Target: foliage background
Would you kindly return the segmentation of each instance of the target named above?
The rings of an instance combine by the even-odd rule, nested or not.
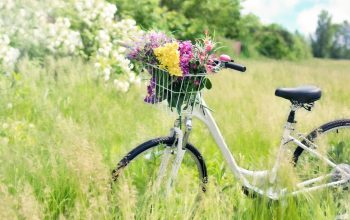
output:
[[[133,0],[115,0],[114,2],[119,5],[121,16],[126,18],[131,17],[135,19],[140,26],[146,29],[153,28],[159,29],[171,32],[179,39],[194,39],[203,34],[204,30],[208,30],[211,33],[215,33],[218,39],[223,38],[239,41],[242,43],[242,55],[246,57],[251,57],[264,56],[279,59],[283,58],[292,59],[302,59],[310,57],[310,48],[304,38],[298,33],[291,33],[282,27],[277,25],[262,25],[259,18],[251,14],[243,16],[240,12],[241,7],[239,0],[221,0],[217,1],[213,0],[199,1],[201,0],[179,1],[143,0],[139,1]],[[134,7],[137,3],[140,7]],[[232,49],[229,49],[232,55]]]

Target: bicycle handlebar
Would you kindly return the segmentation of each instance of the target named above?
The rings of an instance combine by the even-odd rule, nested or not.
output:
[[[224,68],[228,68],[236,70],[241,72],[245,72],[246,71],[246,67],[240,64],[239,64],[232,62],[223,62],[223,64]]]
[[[216,65],[217,64],[221,65],[221,67],[226,68],[228,68],[242,72],[245,72],[246,71],[246,67],[240,64],[234,63],[234,61],[233,60],[229,61],[221,61],[218,60],[214,61]]]

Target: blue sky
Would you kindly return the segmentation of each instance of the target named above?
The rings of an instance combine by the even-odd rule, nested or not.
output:
[[[266,24],[271,23],[279,23],[291,31],[297,30],[303,34],[306,35],[312,34],[315,30],[317,25],[318,14],[324,9],[330,12],[334,23],[339,23],[345,20],[350,21],[350,0],[245,0],[242,4],[243,10],[243,14],[252,13],[260,17],[261,21]]]

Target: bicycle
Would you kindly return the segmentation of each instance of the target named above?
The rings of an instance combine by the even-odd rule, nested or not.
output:
[[[206,125],[220,150],[234,176],[240,181],[245,192],[252,192],[258,195],[263,195],[273,200],[277,200],[284,196],[297,195],[301,193],[314,191],[326,188],[339,188],[346,190],[350,184],[350,128],[350,119],[335,120],[322,125],[305,136],[297,133],[295,127],[296,112],[303,108],[311,112],[315,102],[321,98],[321,90],[314,86],[304,86],[293,88],[278,88],[275,92],[276,96],[289,100],[291,104],[289,115],[285,126],[280,145],[274,165],[271,170],[260,170],[256,171],[245,169],[239,166],[229,149],[216,123],[199,90],[186,90],[186,79],[183,79],[181,86],[183,95],[188,99],[186,104],[180,101],[184,111],[179,115],[170,131],[170,136],[157,138],[147,141],[130,151],[118,164],[112,173],[112,178],[115,182],[127,168],[139,158],[144,158],[145,162],[137,165],[125,176],[140,188],[148,184],[156,188],[163,187],[168,193],[174,186],[175,179],[179,176],[198,177],[201,190],[205,192],[208,179],[207,167],[203,157],[196,147],[188,142],[190,134],[193,129],[192,124],[192,118],[196,117]],[[286,188],[279,189],[259,187],[256,183],[262,181],[272,184],[276,182],[277,173],[280,168],[284,153],[291,142],[296,146],[291,162],[300,174],[300,181],[291,192]],[[169,103],[179,103],[180,96],[169,87],[164,86],[170,83],[163,83],[170,78],[164,76],[165,70],[160,69],[156,66],[148,65],[149,71],[156,80],[155,85],[158,92],[170,98]],[[216,61],[220,67],[233,69],[244,73],[246,69],[243,65],[232,62]],[[200,85],[204,83],[204,75],[189,75],[183,77],[196,77]],[[198,173],[194,173],[193,167],[197,167]],[[150,181],[145,181],[144,177],[150,177]],[[185,157],[190,154],[193,160]],[[294,137],[296,133],[299,137]],[[160,185],[165,182],[165,186]],[[170,177],[165,178],[166,174]]]

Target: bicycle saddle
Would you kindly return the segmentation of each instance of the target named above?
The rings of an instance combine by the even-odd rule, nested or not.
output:
[[[301,104],[310,103],[314,102],[320,99],[321,95],[321,89],[315,86],[307,85],[305,86],[301,86],[293,88],[277,88],[275,92],[275,95],[289,100],[292,102],[296,102]]]

